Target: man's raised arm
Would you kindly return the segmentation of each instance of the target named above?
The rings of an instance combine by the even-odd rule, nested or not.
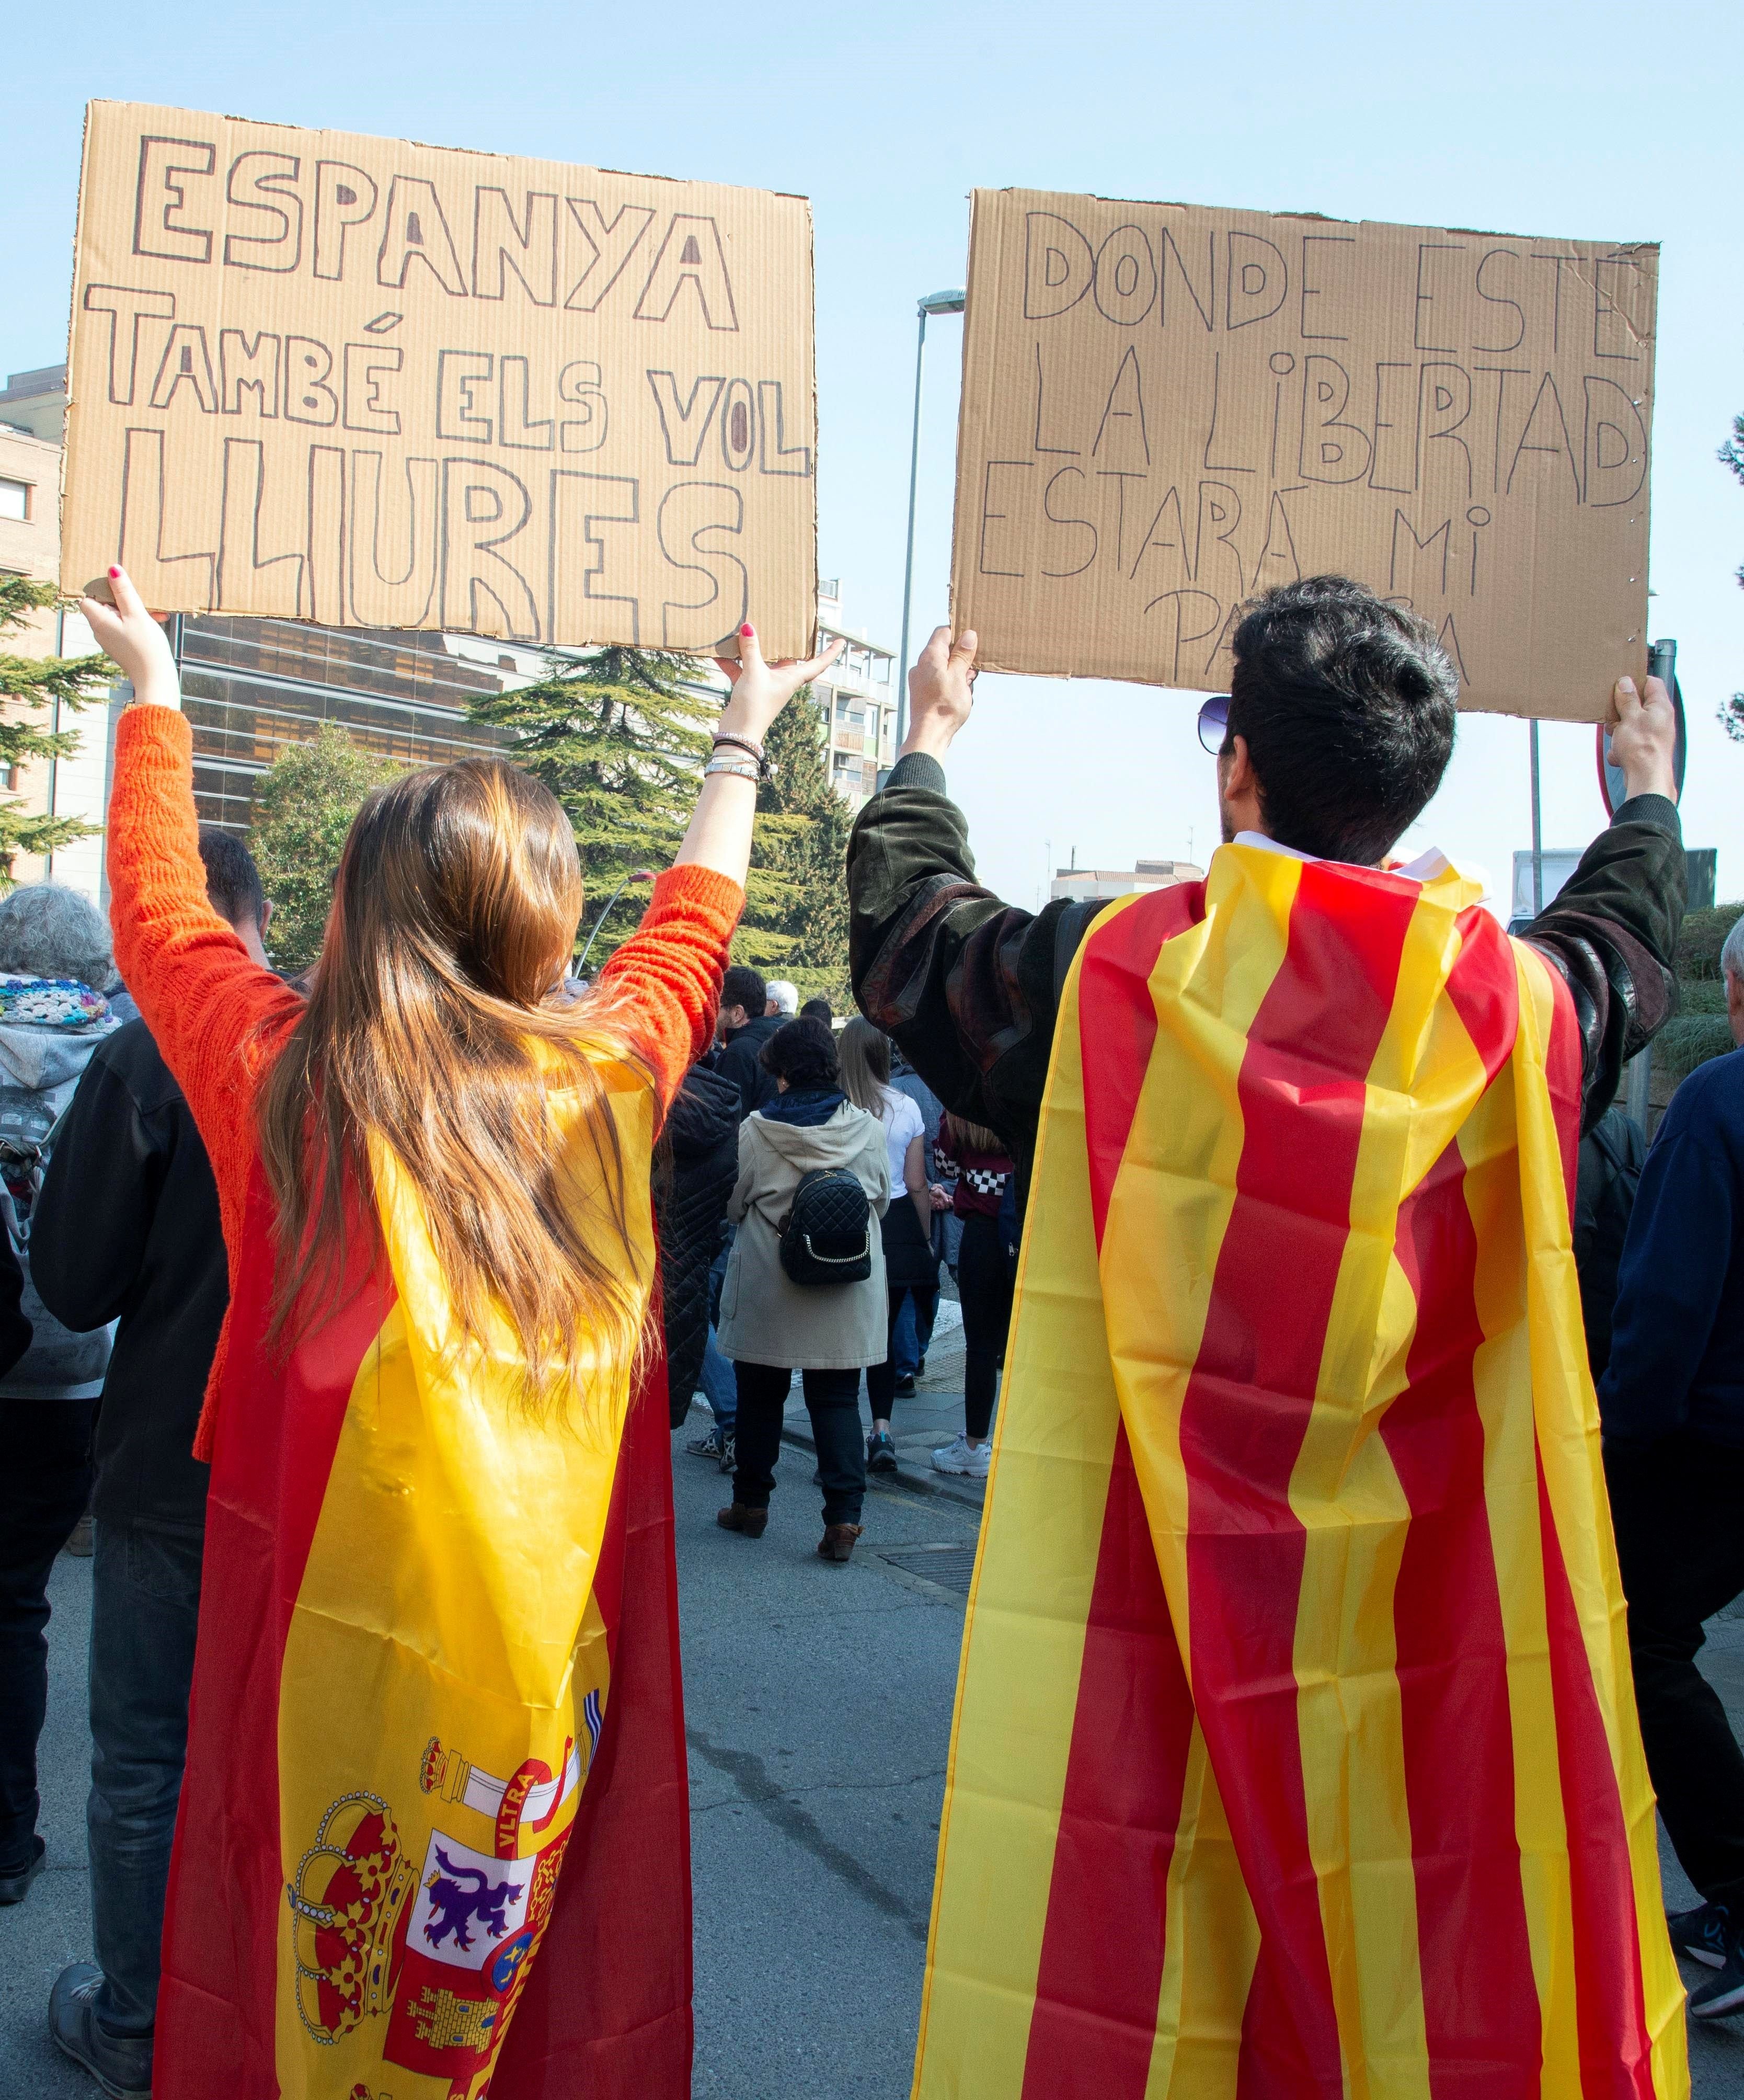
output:
[[[865,1017],[894,1038],[909,1061],[951,1112],[989,1126],[1009,1141],[1026,1183],[1048,1065],[1059,991],[1073,953],[1100,906],[1056,901],[1037,916],[1006,904],[976,883],[964,816],[947,796],[942,761],[971,709],[975,636],[937,629],[910,674],[911,726],[887,784],[859,814],[848,848],[851,973],[856,999]]]
[[[1687,875],[1673,770],[1676,723],[1669,695],[1659,679],[1649,678],[1644,696],[1625,678],[1618,680],[1614,696],[1619,718],[1611,741],[1611,761],[1624,772],[1627,795],[1608,828],[1589,846],[1571,879],[1526,929],[1524,937],[1558,970],[1570,986],[1583,1039],[1583,1131],[1604,1114],[1617,1092],[1623,1067],[1676,1011],[1675,949],[1686,903]]]

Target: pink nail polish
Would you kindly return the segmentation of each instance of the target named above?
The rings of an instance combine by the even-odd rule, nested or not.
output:
[[[748,622],[742,624],[740,631],[742,637],[747,638],[752,637],[754,633],[754,629],[751,624]]]
[[[117,578],[121,575],[121,571],[118,566],[111,566],[108,571],[111,580]]]

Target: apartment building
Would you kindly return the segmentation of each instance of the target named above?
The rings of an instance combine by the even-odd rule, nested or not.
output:
[[[0,395],[0,571],[53,583],[59,575],[59,501],[64,367],[13,374]],[[116,706],[99,702],[76,712],[56,708],[37,719],[44,730],[75,731],[81,739],[76,753],[56,761],[38,760],[0,770],[0,795],[20,802],[29,814],[52,814],[101,823]],[[14,879],[29,882],[51,876],[95,899],[101,894],[101,838],[94,836],[65,845],[51,856],[18,855],[12,866]],[[95,652],[95,644],[82,618],[50,609],[34,615],[25,629],[8,634],[1,647],[19,655],[79,655]]]
[[[843,624],[840,580],[819,580],[819,646],[839,636],[847,645],[828,677],[814,687],[814,697],[829,726],[829,766],[833,783],[856,810],[876,791],[878,772],[894,762],[896,692],[894,652],[868,641],[865,630]]]

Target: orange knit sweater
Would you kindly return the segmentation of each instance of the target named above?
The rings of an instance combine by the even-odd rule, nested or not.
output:
[[[107,833],[116,961],[167,1064],[183,1090],[209,1154],[218,1196],[232,1295],[242,1258],[247,1195],[258,1154],[254,1113],[257,1090],[304,1008],[301,996],[253,960],[207,898],[192,788],[191,728],[178,710],[136,704],[121,717]],[[663,1111],[711,1035],[728,946],[744,902],[742,888],[714,871],[688,864],[660,875],[638,932],[618,949],[600,977],[636,1015],[656,1068]],[[228,1313],[211,1367],[196,1454],[209,1457],[214,1401],[227,1355]]]

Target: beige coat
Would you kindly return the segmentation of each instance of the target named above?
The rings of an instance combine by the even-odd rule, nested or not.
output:
[[[872,1272],[865,1280],[852,1284],[807,1286],[794,1284],[780,1264],[779,1234],[802,1175],[816,1168],[844,1168],[858,1177],[876,1215],[883,1216],[890,1195],[887,1145],[880,1119],[844,1101],[827,1123],[808,1128],[751,1114],[739,1126],[739,1174],[727,1211],[738,1227],[723,1283],[718,1337],[720,1349],[730,1360],[794,1369],[856,1369],[884,1361],[887,1346],[887,1304],[884,1258],[879,1232],[872,1232]]]

